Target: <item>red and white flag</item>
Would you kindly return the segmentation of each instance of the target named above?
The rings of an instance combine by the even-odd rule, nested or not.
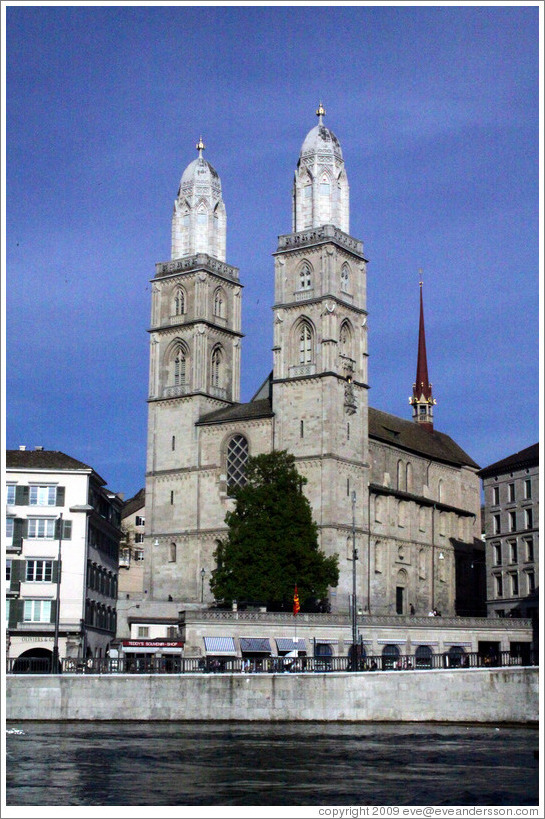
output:
[[[300,603],[297,589],[297,585],[295,585],[293,603],[293,614],[296,615],[300,610]]]

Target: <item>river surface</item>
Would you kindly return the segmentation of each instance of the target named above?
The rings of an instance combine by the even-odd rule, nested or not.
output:
[[[8,731],[16,729],[25,733],[8,733],[6,740],[6,801],[8,806],[278,806],[377,806],[466,806],[530,806],[538,804],[538,730],[526,727],[465,725],[366,723],[362,724],[316,723],[58,723],[26,722],[8,724]]]

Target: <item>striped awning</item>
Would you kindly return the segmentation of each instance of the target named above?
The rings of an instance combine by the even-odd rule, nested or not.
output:
[[[206,654],[210,655],[237,656],[234,640],[232,637],[204,637],[205,649]]]
[[[265,653],[270,655],[271,649],[269,638],[244,637],[239,638],[241,652]]]
[[[293,639],[289,638],[275,638],[276,643],[278,652],[287,652],[298,649],[296,650],[306,651],[306,646],[305,639],[299,638],[296,644]]]

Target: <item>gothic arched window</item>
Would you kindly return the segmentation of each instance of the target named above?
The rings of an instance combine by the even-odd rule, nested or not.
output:
[[[397,486],[398,490],[402,490],[406,489],[405,480],[406,475],[403,462],[400,459],[397,464]]]
[[[349,292],[349,280],[350,282],[349,267],[346,262],[342,265],[341,272],[341,292]]]
[[[299,273],[299,283],[300,289],[310,289],[312,281],[311,270],[310,266],[306,261],[301,267]]]
[[[223,318],[225,315],[225,294],[222,288],[217,288],[214,294],[214,315]]]
[[[222,356],[222,352],[220,347],[216,347],[212,353],[211,360],[211,387],[220,387],[221,383],[221,372]]]
[[[174,385],[183,385],[186,383],[187,371],[187,358],[183,348],[179,347],[174,358],[174,369],[173,376]]]
[[[303,322],[300,326],[299,335],[299,363],[304,364],[311,363],[313,356],[313,340],[311,328],[307,322]]]
[[[230,439],[227,447],[226,470],[228,491],[246,485],[246,466],[249,455],[249,447],[247,439],[243,435],[237,434]]]
[[[185,314],[186,310],[186,300],[185,291],[181,287],[176,290],[174,301],[174,315],[179,316]]]
[[[340,351],[341,355],[351,358],[352,349],[352,335],[350,325],[348,321],[344,321],[341,326],[339,336]]]

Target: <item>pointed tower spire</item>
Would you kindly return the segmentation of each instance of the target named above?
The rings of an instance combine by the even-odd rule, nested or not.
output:
[[[408,399],[413,408],[413,420],[427,429],[433,430],[433,406],[437,403],[432,395],[432,385],[429,381],[428,372],[426,348],[423,302],[423,296],[422,289],[423,285],[422,276],[422,272],[420,269],[420,310],[419,333],[416,380],[413,386],[413,396]]]
[[[318,108],[316,111],[316,115],[318,116],[319,120],[319,125],[323,125],[323,116],[325,116],[326,112],[323,106],[321,101],[320,100]]]

